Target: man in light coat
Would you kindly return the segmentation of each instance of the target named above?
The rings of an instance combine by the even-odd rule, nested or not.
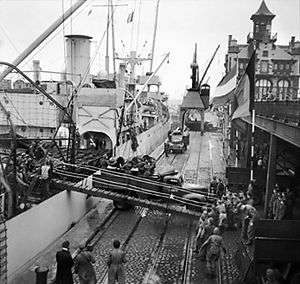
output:
[[[93,265],[94,262],[95,264],[95,260],[91,252],[92,252],[92,248],[93,247],[89,246],[85,248],[82,248],[82,250],[77,256],[75,260],[75,273],[77,273],[79,278],[79,283],[82,284],[96,284],[96,274]]]
[[[125,284],[125,274],[124,263],[126,262],[125,253],[120,247],[120,241],[118,240],[114,240],[113,243],[113,250],[110,252],[109,257],[107,263],[109,268],[108,271],[108,284],[114,284],[118,281],[118,284]]]

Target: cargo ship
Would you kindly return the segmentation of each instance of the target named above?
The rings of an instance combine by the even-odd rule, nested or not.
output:
[[[43,71],[39,61],[34,59],[31,72],[22,72],[17,66],[21,63],[68,18],[87,1],[79,0],[57,20],[25,50],[16,59],[13,63],[0,62],[1,66],[8,66],[0,75],[0,113],[1,179],[2,185],[0,194],[1,214],[7,217],[0,220],[5,227],[6,237],[1,239],[4,243],[3,252],[7,257],[3,265],[3,272],[0,279],[11,279],[25,263],[65,232],[95,205],[101,200],[93,197],[88,198],[85,194],[65,191],[59,192],[28,206],[28,195],[35,191],[37,185],[24,189],[20,181],[24,176],[24,159],[31,154],[32,145],[38,144],[42,147],[48,145],[47,152],[51,147],[59,152],[63,162],[72,162],[72,148],[75,156],[79,153],[92,152],[91,157],[106,153],[112,156],[121,156],[126,159],[149,154],[165,141],[170,127],[170,117],[167,103],[168,97],[161,89],[161,82],[157,73],[160,67],[168,58],[168,53],[156,69],[152,71],[155,39],[153,39],[152,53],[144,59],[134,51],[130,51],[129,57],[117,58],[113,49],[114,64],[119,61],[119,68],[112,73],[107,72],[106,76],[94,75],[90,72],[93,56],[91,56],[91,36],[74,34],[65,36],[65,71]],[[136,65],[150,63],[151,67],[146,74],[136,75]],[[47,73],[60,76],[59,80],[45,79]],[[10,210],[11,194],[13,194],[15,213]],[[12,72],[16,80],[11,80],[6,76]],[[157,4],[155,26],[155,30],[157,25],[158,6]]]

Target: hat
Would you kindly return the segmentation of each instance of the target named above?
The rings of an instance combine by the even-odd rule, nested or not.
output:
[[[62,243],[62,247],[65,248],[69,248],[70,243],[68,242],[70,241],[65,241]]]

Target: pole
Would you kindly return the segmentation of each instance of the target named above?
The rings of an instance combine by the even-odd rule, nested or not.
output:
[[[113,71],[114,81],[116,78],[116,67],[115,50],[115,41],[114,24],[114,19],[113,15],[114,13],[113,8],[114,10],[113,0],[110,0],[111,4],[110,2],[111,12],[111,22],[112,38],[112,43],[113,59]]]
[[[151,80],[156,74],[168,57],[169,57],[170,53],[169,51],[167,54],[159,65],[156,69],[149,77],[137,94],[127,107],[125,111],[126,113],[129,109],[130,110],[131,107],[135,102],[140,95],[141,95],[145,88]]]
[[[48,29],[35,40],[14,60],[12,64],[16,66],[17,66],[27,58],[44,40],[52,33],[67,19],[87,1],[88,0],[80,0],[77,2],[71,7],[58,19],[52,24],[48,27]],[[0,81],[1,81],[12,71],[12,67],[7,67],[0,75]]]
[[[238,132],[239,131],[235,130],[235,139],[236,137],[235,142],[236,140],[235,145],[235,167],[238,167]]]
[[[156,11],[155,21],[154,30],[152,46],[151,56],[150,71],[151,72],[152,72],[153,66],[154,55],[155,47],[156,36],[157,30],[158,16],[159,6],[160,0],[157,0]]]
[[[109,32],[110,16],[110,7],[109,0],[107,0],[107,22],[106,39],[106,50],[105,63],[105,67],[107,75],[107,79],[109,79]]]
[[[252,115],[251,132],[251,156],[250,173],[250,180],[253,180],[254,176],[254,142],[255,126],[255,109],[253,108],[251,113]]]

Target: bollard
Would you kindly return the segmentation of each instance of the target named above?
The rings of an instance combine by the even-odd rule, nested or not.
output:
[[[36,284],[47,284],[47,277],[49,270],[48,268],[44,267],[38,267],[35,269],[36,277]]]

